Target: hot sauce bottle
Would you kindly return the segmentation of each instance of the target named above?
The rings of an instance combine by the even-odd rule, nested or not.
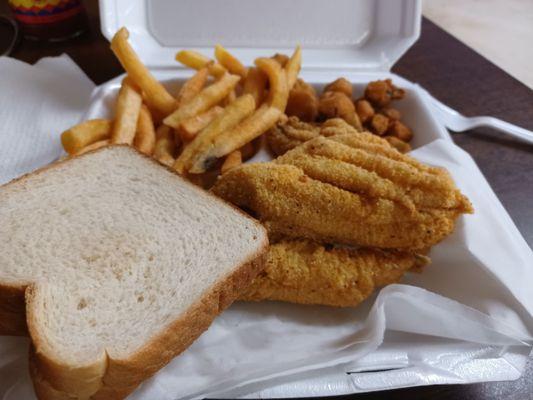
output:
[[[81,0],[7,0],[10,6],[21,31],[26,38],[37,40],[60,41],[79,35],[85,31],[88,27],[87,15]]]

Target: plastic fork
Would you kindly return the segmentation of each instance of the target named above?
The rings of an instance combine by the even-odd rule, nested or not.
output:
[[[533,144],[533,132],[494,117],[486,116],[466,117],[438,100],[422,88],[420,88],[428,98],[432,109],[437,119],[450,130],[456,132],[462,132],[479,127],[490,127],[499,131],[518,138]]]

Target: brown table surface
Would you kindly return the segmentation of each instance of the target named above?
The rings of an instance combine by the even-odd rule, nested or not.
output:
[[[425,87],[437,98],[466,115],[491,115],[533,130],[533,91],[522,84],[429,21],[423,20],[421,37],[393,68],[394,72]],[[533,145],[528,145],[504,136],[490,129],[478,129],[454,135],[454,141],[472,155],[530,246],[533,246]],[[71,41],[49,44],[22,41],[11,56],[32,63],[45,56],[51,56],[67,53],[86,73],[98,85],[124,72],[108,48],[108,43],[100,33],[97,0],[86,1],[90,19],[91,31]],[[495,399],[518,400],[533,399],[533,363],[530,361],[526,372],[521,379],[513,382],[431,386],[348,396],[341,396],[347,398],[373,400],[380,399],[455,399],[468,400]],[[0,13],[7,13],[7,3],[0,0]],[[0,45],[3,36],[0,32]]]

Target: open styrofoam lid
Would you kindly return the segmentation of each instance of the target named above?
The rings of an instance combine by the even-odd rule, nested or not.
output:
[[[146,64],[152,68],[176,68],[175,53],[182,49],[194,49],[212,57],[213,46],[218,43],[222,44],[249,66],[255,58],[277,52],[291,53],[297,43],[304,48],[304,69],[365,71],[388,70],[394,63],[419,37],[422,0],[180,0],[100,0],[102,32],[109,40],[120,27],[125,26],[130,32],[130,42]]]

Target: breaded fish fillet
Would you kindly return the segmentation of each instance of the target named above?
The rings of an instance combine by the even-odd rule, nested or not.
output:
[[[369,132],[361,132],[340,118],[327,119],[324,123],[320,124],[303,122],[296,117],[289,117],[287,120],[280,122],[266,133],[266,139],[269,146],[275,155],[281,155],[303,143],[319,136],[323,136],[327,137],[340,134],[352,134],[363,133],[364,140],[387,142]]]
[[[292,116],[286,121],[278,123],[276,126],[267,131],[266,136],[267,143],[272,151],[276,155],[280,155],[304,142],[319,136],[320,132],[320,127],[315,124],[313,124],[301,121],[296,117]]]
[[[240,296],[240,300],[248,301],[276,300],[304,304],[316,304],[343,307],[356,306],[367,298],[377,288],[399,281],[406,271],[426,263],[428,259],[411,253],[370,249],[351,250],[344,248],[328,248],[315,242],[304,240],[283,240],[270,246],[264,271],[256,277],[250,287]]]
[[[274,162],[244,165],[228,172],[219,179],[213,188],[214,193],[250,212],[261,220],[269,230],[272,239],[282,236],[315,240],[319,242],[344,244],[357,246],[415,250],[429,247],[437,243],[453,231],[455,220],[460,214],[472,212],[471,204],[459,191],[445,170],[424,165],[390,147],[380,147],[379,143],[364,141],[352,134],[327,138],[321,136],[306,142],[278,158]]]

